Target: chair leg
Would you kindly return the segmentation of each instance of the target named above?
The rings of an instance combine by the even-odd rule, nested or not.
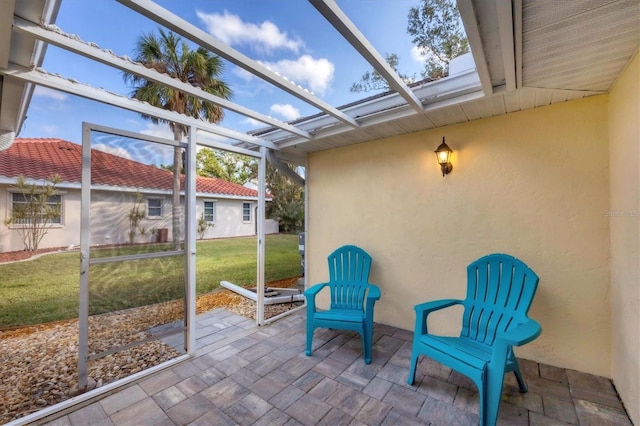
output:
[[[415,376],[418,358],[420,356],[414,351],[412,351],[412,355],[411,362],[410,370],[407,382],[409,385],[413,385],[415,381]]]
[[[516,378],[521,393],[526,393],[528,390],[527,386],[525,382],[518,363],[516,358],[514,354],[510,354],[510,362],[513,366],[513,372]]]
[[[483,425],[495,425],[497,421],[502,393],[502,388],[504,377],[504,373],[500,374],[496,374],[495,372],[488,372],[488,373],[485,379],[485,387],[486,395],[484,401],[484,405],[481,405],[480,409],[484,408],[484,423],[481,415],[480,424]]]
[[[524,393],[528,392],[528,389],[521,372],[518,365],[516,363],[516,366],[513,372],[515,376],[518,383],[520,392]]]
[[[312,344],[314,329],[312,326],[308,325],[307,324],[306,343],[306,354],[307,356],[311,356],[312,352]]]
[[[363,351],[365,364],[370,364],[372,359],[372,329],[365,324],[363,329],[362,336]]]

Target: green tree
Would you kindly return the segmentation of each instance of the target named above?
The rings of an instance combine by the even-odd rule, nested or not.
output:
[[[19,233],[23,240],[25,251],[33,251],[38,249],[39,244],[48,231],[61,217],[61,210],[60,197],[57,193],[57,184],[61,182],[60,175],[54,175],[46,179],[50,182],[42,185],[27,183],[25,176],[18,176],[12,192],[12,210],[9,216],[4,221],[7,226],[11,225]]]
[[[298,232],[302,230],[304,225],[304,194],[303,189],[277,170],[273,165],[267,162],[266,179],[266,188],[272,199],[266,206],[266,216],[279,222],[280,227],[283,232]],[[243,185],[248,182],[256,183],[258,171],[258,163],[254,158],[239,154],[203,148],[196,154],[197,173],[201,176],[215,177]],[[291,169],[295,170],[294,166],[287,164]]]
[[[303,188],[296,184],[270,164],[267,164],[266,179],[267,189],[271,195],[272,201],[267,203],[266,212],[267,217],[277,220],[282,231],[286,233],[293,232],[301,232],[304,228],[304,193]],[[295,170],[295,167],[287,164],[288,167]]]
[[[358,83],[353,83],[350,89],[351,92],[355,93],[366,92],[374,90],[384,90],[389,88],[389,87],[385,79],[375,70],[365,72]],[[385,54],[385,60],[396,73],[399,73],[397,68],[399,61],[399,57],[395,54]],[[414,78],[404,74],[399,74],[400,77],[405,83],[409,84],[416,80]]]
[[[425,57],[425,67],[421,73],[423,78],[439,79],[448,75],[448,65],[452,59],[469,51],[468,41],[454,0],[421,0],[421,5],[417,7],[410,7],[408,18],[407,33],[412,36],[412,41]],[[364,73],[359,82],[352,84],[350,91],[356,93],[365,92],[373,90],[386,90],[390,88],[387,83],[376,70]],[[396,73],[400,58],[395,54],[387,54],[384,58]],[[416,78],[399,74],[405,83],[412,83]]]
[[[194,51],[177,34],[159,29],[159,37],[152,33],[142,35],[138,38],[134,52],[134,60],[171,77],[200,88],[206,92],[227,99],[231,98],[232,92],[228,85],[219,78],[223,70],[223,61],[218,57],[200,46]],[[130,96],[157,107],[216,123],[222,120],[224,113],[219,106],[202,100],[161,84],[130,73],[124,73],[124,80],[134,88]],[[178,249],[180,237],[180,217],[179,213],[180,197],[180,167],[176,166],[182,164],[182,149],[175,147],[174,152],[172,214],[173,248]],[[168,123],[176,141],[182,140],[189,130],[180,124],[159,119],[151,116],[143,115],[144,119],[149,119],[155,124],[162,122]]]
[[[140,192],[136,192],[136,198],[133,207],[129,210],[127,214],[127,218],[129,222],[129,228],[128,235],[130,244],[135,244],[135,238],[138,233],[141,235],[145,235],[147,232],[147,228],[141,225],[142,220],[146,217],[146,213],[144,209],[141,204],[144,200],[142,195]]]
[[[201,148],[196,155],[196,160],[197,174],[201,176],[219,178],[224,180],[242,185],[257,178],[257,163],[254,158],[240,154],[218,150],[214,150],[207,148]]]
[[[422,0],[422,5],[418,7],[413,7],[409,10],[407,33],[412,36],[412,41],[426,56],[425,68],[422,73],[423,77],[437,79],[448,75],[448,65],[452,59],[469,51],[469,46],[455,0]]]

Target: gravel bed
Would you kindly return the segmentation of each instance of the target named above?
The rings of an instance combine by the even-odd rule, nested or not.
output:
[[[77,368],[78,320],[69,320],[0,332],[0,425],[68,399],[78,380]],[[180,319],[182,315],[182,303],[174,302],[121,311],[89,318],[89,354],[97,353],[150,336],[149,329],[162,324],[167,324]],[[180,355],[177,351],[159,341],[152,341],[90,362],[88,374],[98,387],[159,364]],[[201,313],[212,309],[221,308],[251,318],[255,318],[255,303],[229,290],[221,290],[198,297],[195,312]],[[301,305],[301,302],[265,305],[265,316],[269,318]],[[294,287],[298,278],[268,284],[277,287]]]

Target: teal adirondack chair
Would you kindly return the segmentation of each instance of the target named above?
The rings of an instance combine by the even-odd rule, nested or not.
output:
[[[362,341],[365,363],[370,365],[372,354],[373,319],[374,304],[380,297],[380,289],[375,285],[368,283],[371,261],[370,255],[361,248],[351,245],[346,245],[336,250],[328,256],[329,270],[329,282],[317,284],[311,287],[304,292],[307,304],[307,318],[306,355],[310,356],[312,352],[312,343],[314,330],[318,327],[336,329],[357,331],[362,337]],[[330,306],[328,310],[320,310],[316,308],[316,296],[323,288],[328,288],[330,292]]]
[[[535,294],[539,278],[527,265],[512,256],[504,254],[493,254],[480,258],[467,267],[467,295],[465,300],[450,299],[427,302],[415,306],[416,318],[408,383],[413,386],[419,355],[425,355],[470,378],[478,387],[480,404],[479,411],[481,425],[496,425],[505,372],[514,371],[521,393],[528,391],[512,348],[532,341],[541,334],[541,326],[534,320],[528,318],[527,314]],[[460,337],[449,337],[430,334],[426,323],[429,313],[458,304],[464,305]]]

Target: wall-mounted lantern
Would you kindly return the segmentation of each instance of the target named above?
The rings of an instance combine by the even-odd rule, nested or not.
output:
[[[450,161],[450,157],[453,151],[451,150],[445,142],[445,137],[443,137],[442,143],[435,152],[439,165],[440,165],[443,176],[451,172],[453,167]]]

